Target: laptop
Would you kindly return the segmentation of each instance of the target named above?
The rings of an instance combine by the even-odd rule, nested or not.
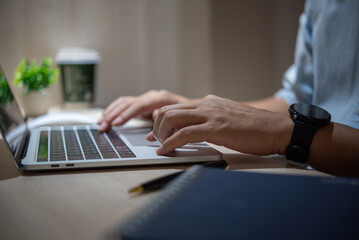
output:
[[[149,142],[145,140],[145,136],[152,128],[132,128],[128,129],[119,127],[112,128],[109,132],[103,133],[98,132],[98,125],[62,125],[40,126],[29,130],[27,122],[22,115],[19,107],[10,88],[3,70],[0,65],[0,131],[2,139],[1,143],[6,150],[10,152],[19,169],[30,170],[66,169],[81,168],[146,165],[163,164],[170,164],[213,161],[222,159],[222,154],[205,143],[188,144],[178,149],[166,156],[158,156],[155,151],[160,144],[159,142]]]

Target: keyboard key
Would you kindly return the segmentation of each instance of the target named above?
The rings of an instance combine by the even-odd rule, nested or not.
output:
[[[48,131],[41,131],[40,134],[40,138],[38,148],[37,161],[40,162],[47,162],[48,160]]]
[[[50,133],[50,152],[49,157],[50,155],[50,161],[64,161],[66,160],[64,147],[63,144],[62,134],[60,130],[52,130]]]
[[[84,160],[81,149],[78,142],[76,135],[74,130],[70,129],[72,130],[65,130],[64,133],[66,145],[66,148],[68,160]]]
[[[40,136],[37,160],[38,162],[57,161],[66,161],[65,152],[67,155],[67,160],[71,161],[76,160],[84,160],[89,159],[94,160],[103,158],[104,159],[110,159],[127,158],[135,158],[135,155],[118,136],[115,132],[111,131],[107,133],[108,139],[105,135],[100,133],[96,130],[90,130],[91,134],[85,129],[83,128],[77,130],[78,138],[77,138],[75,130],[71,129],[64,129],[63,134],[59,128],[51,131],[41,131]],[[94,145],[93,139],[95,143]]]
[[[66,156],[68,157],[68,160],[84,160],[83,155],[82,157],[82,153],[81,155],[70,155]]]
[[[108,134],[109,138],[114,146],[117,152],[120,156],[122,158],[135,158],[136,156],[124,142],[119,138],[115,132],[111,131]]]
[[[98,147],[104,159],[113,158],[118,158],[118,156],[106,139],[103,134],[100,133],[96,130],[91,130],[91,132]]]
[[[82,130],[78,130],[79,137],[83,151],[84,154],[86,159],[101,159],[101,157],[96,148],[92,140],[87,131],[88,130],[84,130],[80,129]]]

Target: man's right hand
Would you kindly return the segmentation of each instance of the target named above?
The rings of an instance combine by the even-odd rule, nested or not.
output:
[[[140,117],[150,119],[155,119],[160,108],[167,105],[182,103],[188,103],[194,100],[192,100],[165,90],[151,90],[137,97],[131,96],[120,97],[113,102],[106,108],[98,122],[100,126],[99,131],[103,132],[109,130],[111,126],[121,125],[125,123],[132,118],[136,117]]]

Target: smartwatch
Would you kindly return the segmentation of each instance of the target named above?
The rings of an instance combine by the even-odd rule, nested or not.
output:
[[[310,151],[310,147],[316,130],[329,124],[331,119],[331,115],[325,110],[317,106],[303,103],[294,103],[289,108],[289,112],[291,117],[294,122],[294,127],[290,143],[286,150],[285,155],[287,159],[299,164],[303,166],[307,163]]]

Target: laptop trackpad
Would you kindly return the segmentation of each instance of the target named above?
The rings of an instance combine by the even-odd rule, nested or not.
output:
[[[160,146],[160,143],[157,141],[151,142],[146,140],[145,137],[152,129],[150,128],[143,128],[139,129],[133,129],[122,131],[119,132],[119,133],[124,135],[129,142],[134,146],[147,146],[156,147]]]

